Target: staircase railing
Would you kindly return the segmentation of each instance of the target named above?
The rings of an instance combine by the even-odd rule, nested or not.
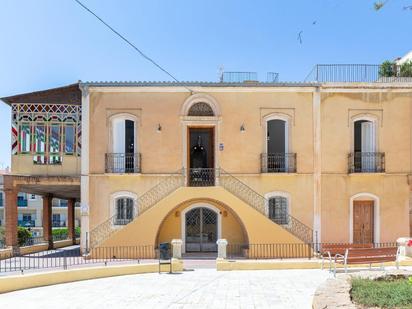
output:
[[[140,215],[149,209],[161,200],[176,190],[180,187],[184,186],[185,178],[183,169],[181,169],[176,172],[169,175],[137,199],[136,206],[136,211],[133,212],[132,218],[124,219],[119,219],[116,214],[97,226],[92,230],[90,232],[90,248],[94,248],[110,237],[114,233],[134,220],[136,216]]]
[[[265,216],[267,216],[266,208],[269,204],[269,201],[264,197],[255,191],[236,177],[228,173],[222,169],[220,170],[219,184],[224,188],[254,208]],[[287,217],[286,224],[279,224],[279,226],[283,228],[306,243],[311,244],[313,243],[313,233],[312,229],[300,221],[289,214],[283,214]]]

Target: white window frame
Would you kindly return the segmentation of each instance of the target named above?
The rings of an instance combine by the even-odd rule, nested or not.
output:
[[[290,116],[283,114],[277,113],[273,113],[268,115],[263,118],[264,122],[263,143],[263,153],[264,153],[268,154],[267,143],[268,122],[272,120],[281,120],[285,122],[285,153],[290,153],[292,152],[291,148],[291,134],[290,125],[291,121],[290,120]]]
[[[136,194],[132,192],[128,191],[120,191],[112,194],[110,198],[111,203],[110,201],[109,218],[115,217],[116,213],[117,200],[121,198],[129,198],[133,200],[133,204],[134,218],[138,217],[139,213],[137,203],[138,198]],[[112,226],[115,228],[120,228],[124,226],[125,225],[119,225],[113,224],[114,220],[112,220]]]
[[[114,135],[114,124],[113,126],[114,121],[124,121],[128,120],[134,122],[134,153],[138,153],[139,151],[139,147],[138,128],[137,130],[138,124],[138,118],[134,115],[127,113],[119,113],[111,116],[110,115],[109,121],[110,125],[109,126],[109,135],[108,133],[109,139],[108,152],[110,153],[114,153],[115,136]]]
[[[265,197],[265,213],[267,218],[269,218],[269,200],[272,198],[278,197],[282,197],[287,199],[287,213],[290,217],[292,213],[292,203],[291,194],[287,192],[283,191],[274,191],[272,192],[266,193],[264,197]]]
[[[350,129],[351,136],[350,141],[351,143],[350,148],[352,153],[354,152],[355,142],[355,122],[360,121],[367,121],[372,122],[373,130],[373,135],[375,148],[375,152],[378,152],[379,146],[379,137],[378,139],[379,134],[378,129],[379,125],[377,116],[369,114],[361,114],[363,115],[358,115],[353,117],[351,120],[351,131]]]

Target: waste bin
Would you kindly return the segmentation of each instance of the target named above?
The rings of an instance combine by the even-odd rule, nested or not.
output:
[[[160,243],[159,246],[159,259],[162,260],[167,260],[171,258],[170,250],[171,246],[170,243]]]

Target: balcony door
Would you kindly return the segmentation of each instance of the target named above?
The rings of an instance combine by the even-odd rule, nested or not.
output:
[[[189,138],[188,145],[188,152],[189,156],[188,160],[189,172],[189,186],[213,186],[215,181],[214,160],[214,128],[212,127],[206,128],[190,127],[188,137]]]
[[[112,164],[116,172],[133,172],[135,165],[135,123],[134,121],[122,118],[113,120],[113,160]]]
[[[373,122],[368,120],[359,120],[354,123],[354,157],[355,171],[360,172],[374,172],[376,169],[376,145],[375,130],[375,126]]]
[[[288,132],[287,123],[285,120],[277,119],[273,119],[268,121],[267,122],[267,143],[266,147],[267,153],[267,168],[269,172],[286,172],[288,164],[287,160],[288,146]]]

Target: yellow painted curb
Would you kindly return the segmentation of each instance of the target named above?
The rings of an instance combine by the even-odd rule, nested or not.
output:
[[[321,260],[303,261],[294,261],[296,262],[265,260],[220,260],[218,259],[216,264],[218,271],[243,270],[275,270],[298,269],[321,269]],[[400,261],[399,266],[412,266],[412,258],[407,260]],[[369,264],[359,264],[357,265],[348,265],[348,268],[369,268]],[[395,266],[395,262],[389,262],[382,264],[385,266]],[[325,260],[324,269],[329,269],[329,263]],[[344,268],[344,266],[340,264],[336,264],[336,268]],[[371,264],[375,267],[381,264]]]
[[[159,267],[157,263],[152,263],[148,264],[122,265],[111,266],[95,267],[76,269],[63,270],[29,274],[0,277],[0,294],[18,290],[64,283],[93,279],[117,276],[147,273],[153,273],[158,272]],[[174,272],[181,272],[183,269],[183,263],[179,260],[174,260],[172,263],[172,268]],[[169,271],[169,265],[162,265],[161,271]]]

